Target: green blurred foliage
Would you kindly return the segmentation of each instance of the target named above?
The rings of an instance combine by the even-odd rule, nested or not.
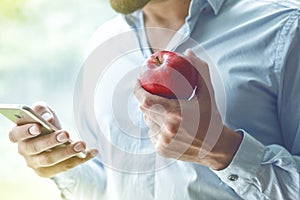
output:
[[[0,19],[6,18],[7,19],[11,19],[20,20],[25,17],[24,16],[22,13],[22,9],[26,1],[24,0],[0,0]]]

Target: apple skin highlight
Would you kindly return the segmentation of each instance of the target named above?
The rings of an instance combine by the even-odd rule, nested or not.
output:
[[[153,94],[161,96],[166,98],[173,99],[189,99],[193,93],[197,85],[198,81],[198,72],[196,68],[184,56],[176,52],[168,51],[162,50],[164,51],[159,51],[153,54],[148,58],[145,61],[142,66],[139,81],[140,79],[141,86],[147,91]]]

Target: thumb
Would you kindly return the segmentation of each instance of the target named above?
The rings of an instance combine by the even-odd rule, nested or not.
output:
[[[191,49],[187,49],[185,52],[185,54],[188,60],[191,62],[198,72],[198,89],[197,87],[198,92],[202,90],[203,93],[205,89],[208,92],[211,97],[214,97],[214,91],[211,79],[209,66],[205,61],[200,59]]]
[[[193,49],[188,48],[184,53],[187,57],[196,57],[195,53],[191,50]]]
[[[40,116],[47,121],[55,126],[56,128],[61,129],[61,127],[58,119],[55,113],[46,103],[42,101],[37,101],[39,102],[36,102],[31,106],[34,111]]]
[[[209,74],[208,64],[203,60],[200,59],[191,49],[187,49],[184,54],[186,55],[186,57],[193,65],[202,76],[207,76],[205,75]]]

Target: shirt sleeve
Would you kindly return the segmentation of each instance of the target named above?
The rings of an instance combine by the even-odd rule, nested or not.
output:
[[[89,161],[70,170],[66,172],[61,173],[51,178],[54,181],[61,192],[62,199],[67,200],[84,200],[88,199],[90,200],[95,199],[100,200],[104,198],[104,193],[106,186],[106,179],[103,167],[101,163],[95,158]]]
[[[279,42],[277,52],[279,52],[276,59],[281,63],[277,69],[279,86],[279,90],[277,100],[278,120],[280,124],[282,135],[282,144],[265,145],[257,140],[244,130],[236,131],[243,135],[243,140],[231,164],[225,169],[218,171],[214,171],[219,177],[224,182],[232,188],[238,195],[244,199],[300,199],[300,105],[300,43],[299,10],[295,10],[289,21],[283,28],[281,32],[282,36]]]
[[[241,198],[246,199],[299,199],[300,195],[299,191],[300,185],[299,173],[300,163],[300,156],[293,156],[284,148],[278,145],[273,145],[265,146],[243,130],[238,130],[239,133],[243,134],[243,140],[231,164],[225,169],[218,171],[213,170],[219,177],[224,182],[232,188]]]

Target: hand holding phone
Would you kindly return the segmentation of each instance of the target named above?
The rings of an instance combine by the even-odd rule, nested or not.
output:
[[[12,141],[19,144],[19,153],[25,158],[27,165],[35,170],[37,174],[43,177],[50,177],[56,174],[67,170],[87,161],[98,154],[97,149],[85,150],[85,145],[83,141],[72,142],[69,138],[69,134],[65,131],[59,129],[40,116],[47,111],[51,112],[52,119],[57,122],[55,115],[51,109],[46,105],[40,105],[36,106],[32,109],[26,105],[12,104],[0,104],[0,113],[17,125],[17,126],[12,129],[9,134]],[[37,130],[36,134],[31,133],[32,128]],[[60,135],[64,135],[64,140],[60,140]]]
[[[42,132],[39,136],[41,136],[53,133],[53,132],[58,131],[58,128],[57,128],[46,120],[40,116],[33,110],[28,106],[20,104],[0,104],[0,113],[18,126],[27,124],[32,123],[38,123],[40,126],[41,124]],[[88,152],[84,151],[77,154],[77,156],[81,158],[85,158],[87,153]],[[68,142],[64,143],[66,145],[71,143],[73,141],[69,140]]]

